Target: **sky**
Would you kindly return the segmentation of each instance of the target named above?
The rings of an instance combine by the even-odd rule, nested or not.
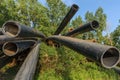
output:
[[[78,11],[73,18],[73,19],[79,15],[81,16],[84,21],[85,16],[84,18],[86,12],[89,11],[95,13],[96,10],[100,7],[102,7],[104,12],[107,16],[107,28],[106,33],[108,33],[108,34],[116,29],[117,26],[120,25],[119,21],[120,17],[120,8],[119,10],[120,6],[120,0],[62,0],[67,6],[71,6],[73,4],[77,4],[79,6],[79,10]],[[44,6],[46,4],[45,0],[39,0]]]

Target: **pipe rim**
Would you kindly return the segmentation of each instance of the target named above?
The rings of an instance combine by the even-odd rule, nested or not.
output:
[[[21,30],[20,25],[17,22],[14,21],[8,21],[3,24],[2,28],[3,29],[2,32],[3,32],[3,34],[7,35],[7,36],[10,36],[10,37],[17,37],[19,34]],[[7,31],[7,29],[11,30],[10,28],[7,27],[13,27],[16,28],[17,30],[16,30],[16,33],[12,33],[11,31]],[[17,28],[16,28],[17,27]]]
[[[90,21],[91,28],[94,30],[96,30],[99,26],[99,22],[95,20],[94,19],[91,23]]]
[[[16,44],[13,42],[7,42],[3,45],[2,49],[5,55],[9,56],[13,56],[17,54],[18,52],[18,48],[17,44]],[[10,47],[11,47],[12,44],[14,50],[9,50],[10,49],[6,50],[6,48],[10,48],[11,49]],[[8,45],[9,47],[5,47]],[[10,45],[11,46],[9,46],[9,45]],[[8,52],[9,52],[9,53],[8,54]]]
[[[72,7],[74,10],[78,10],[79,8],[79,6],[75,4],[73,4]]]
[[[120,60],[120,53],[119,50],[116,47],[110,47],[110,48],[108,48],[107,50],[104,51],[104,53],[102,54],[101,58],[100,57],[101,65],[106,68],[112,68],[115,67],[119,63],[119,60]],[[105,60],[107,57],[106,56],[108,56],[108,58],[109,58],[108,61],[105,62]],[[113,58],[110,58],[110,55],[114,55]],[[112,63],[107,63],[107,62],[112,62]],[[114,54],[113,54],[114,53]],[[114,59],[113,59],[114,58]]]

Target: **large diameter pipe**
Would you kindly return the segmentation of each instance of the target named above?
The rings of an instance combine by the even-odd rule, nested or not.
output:
[[[35,72],[36,68],[39,55],[39,48],[40,44],[37,44],[30,52],[23,63],[16,76],[14,79],[15,80],[33,80],[33,79]]]
[[[75,36],[75,35],[87,32],[94,30],[97,30],[95,29],[99,27],[99,25],[98,21],[94,20],[93,21],[83,25],[77,28],[72,31],[65,34],[63,35],[66,36]]]
[[[75,4],[74,3],[71,7],[71,8],[67,14],[64,18],[59,26],[55,32],[54,35],[58,35],[65,27],[68,23],[78,10],[80,8]]]
[[[36,44],[36,41],[30,40],[25,40],[21,41],[9,42],[4,43],[2,49],[5,55],[6,54],[8,56],[13,56],[31,47],[34,46],[35,42]]]
[[[21,40],[19,41],[24,40],[33,40],[37,41],[37,38],[28,38],[30,37],[24,38],[13,38],[5,35],[1,35],[0,38],[0,50],[5,42],[14,41],[18,41]]]
[[[106,68],[111,68],[117,65],[119,61],[120,57],[120,54],[118,49],[112,46],[103,45],[96,43],[89,42],[82,40],[69,37],[61,36],[54,36],[50,37],[47,39],[52,40],[68,47],[71,49],[73,49],[73,50],[78,52],[79,53],[92,60],[96,62]]]
[[[6,35],[13,37],[36,37],[45,38],[45,35],[42,33],[30,27],[28,27],[17,22],[13,21],[8,21],[4,23],[2,27],[3,29],[3,33]]]

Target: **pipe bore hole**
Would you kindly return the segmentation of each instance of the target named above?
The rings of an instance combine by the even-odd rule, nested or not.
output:
[[[95,29],[99,27],[99,25],[98,21],[94,20],[93,22],[92,20],[92,25],[93,29]]]
[[[75,4],[73,4],[72,7],[77,10],[78,10],[79,6]]]
[[[8,35],[13,37],[17,35],[19,31],[19,29],[18,25],[17,25],[13,22],[6,22],[8,23],[4,24],[4,28],[3,28],[5,33]]]
[[[102,61],[104,66],[108,67],[109,68],[114,66],[118,63],[119,59],[119,51],[115,48],[111,48],[107,50],[104,54],[102,58],[103,58]]]
[[[3,46],[3,50],[6,55],[11,56],[15,55],[17,51],[17,45],[13,43],[8,43]]]

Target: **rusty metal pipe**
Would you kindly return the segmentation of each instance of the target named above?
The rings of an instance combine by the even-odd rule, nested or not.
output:
[[[93,21],[83,25],[77,28],[72,31],[65,34],[63,35],[66,36],[75,36],[75,35],[87,32],[94,30],[99,27],[99,25],[98,21],[94,20]]]
[[[58,35],[65,27],[68,23],[78,10],[80,8],[75,4],[74,3],[71,7],[71,8],[67,14],[64,18],[59,26],[55,32],[54,35]]]
[[[118,49],[112,46],[103,45],[96,43],[89,42],[82,40],[69,37],[61,36],[51,36],[53,37],[49,37],[48,40],[51,40],[59,43],[67,47],[69,47],[69,48],[74,50],[90,59],[96,62],[106,68],[111,68],[117,65],[119,61],[120,57],[120,54]]]
[[[3,29],[3,34],[13,37],[36,37],[45,38],[45,35],[42,33],[30,27],[28,27],[17,22],[13,21],[8,21],[4,23],[2,27]]]
[[[34,44],[37,42],[33,40],[22,40],[20,41],[8,42],[4,43],[2,49],[5,55],[6,54],[8,56],[13,56],[31,47],[35,45]]]

